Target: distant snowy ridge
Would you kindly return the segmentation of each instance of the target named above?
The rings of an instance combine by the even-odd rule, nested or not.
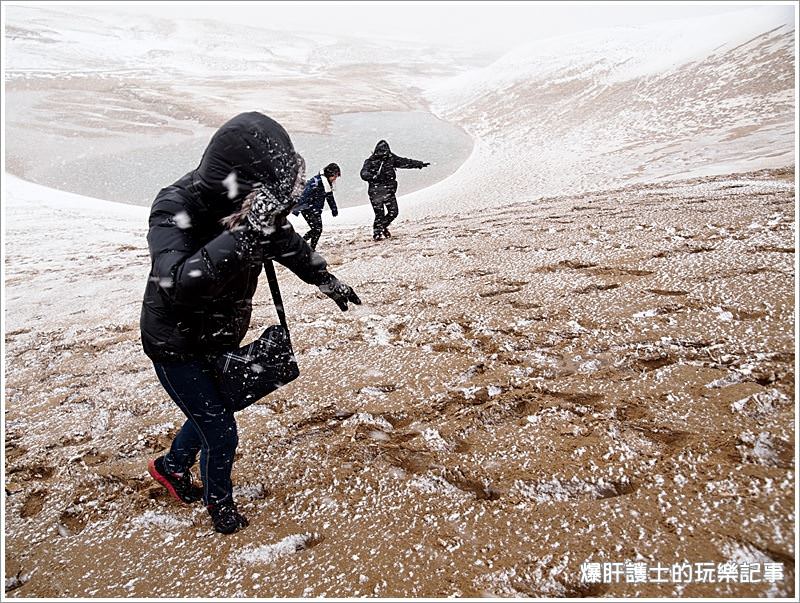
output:
[[[444,207],[450,198],[462,208],[499,204],[510,197],[530,198],[612,188],[630,183],[727,173],[790,165],[794,156],[794,27],[787,7],[767,7],[710,18],[676,21],[640,28],[609,28],[538,41],[519,47],[487,67],[458,76],[426,91],[435,113],[458,124],[477,139],[473,155],[455,176],[430,190],[406,197],[411,202],[429,203],[434,196]]]
[[[522,78],[557,84],[588,78],[598,83],[620,82],[640,77],[656,76],[686,64],[703,60],[714,54],[721,55],[765,33],[778,28],[794,29],[787,15],[759,9],[693,19],[666,21],[656,25],[633,27],[610,27],[534,41],[517,47],[487,67],[458,76],[430,90],[430,96],[446,101],[448,96],[460,97],[498,91],[498,83],[514,84]]]
[[[170,76],[263,78],[268,77],[295,77],[303,75],[325,75],[331,67],[371,64],[397,64],[400,55],[406,63],[424,65],[427,61],[452,63],[453,54],[475,55],[472,51],[458,52],[410,42],[393,41],[387,45],[381,39],[351,38],[341,31],[331,35],[270,29],[270,24],[254,22],[251,26],[188,18],[183,20],[130,14],[115,14],[112,9],[99,9],[89,16],[84,12],[72,14],[57,5],[9,7],[9,22],[6,28],[7,55],[5,77],[12,78],[45,74],[134,73],[156,79]]]
[[[476,140],[471,156],[457,172],[435,186],[401,197],[401,218],[465,211],[521,200],[617,188],[626,184],[739,172],[791,165],[794,161],[795,71],[793,9],[787,6],[763,6],[717,16],[666,22],[638,28],[606,28],[522,44],[484,69],[468,69],[472,57],[398,42],[348,41],[335,37],[237,27],[235,32],[211,21],[173,21],[134,16],[121,22],[113,14],[88,20],[55,7],[9,6],[7,14],[16,16],[6,32],[6,78],[78,77],[141,78],[121,100],[111,97],[99,123],[95,115],[80,113],[91,128],[140,129],[145,140],[153,123],[171,125],[178,133],[199,123],[212,128],[223,120],[221,112],[265,107],[290,129],[324,127],[325,115],[351,109],[380,110],[399,100],[405,109],[429,102],[433,113],[464,128]],[[269,82],[304,81],[299,89],[265,86],[255,94],[228,90],[226,76]],[[335,78],[348,71],[355,83],[342,95],[328,94],[328,104],[310,100],[312,90],[342,91]],[[50,123],[35,111],[23,114],[28,125],[32,117]],[[355,214],[337,219],[337,226],[356,218]],[[204,39],[204,52],[197,53],[197,39]],[[71,104],[63,109],[73,116],[79,112]],[[135,106],[134,120],[123,110]],[[369,206],[356,219],[369,218]],[[385,79],[376,84],[376,74],[385,72]],[[425,100],[414,96],[423,88]]]

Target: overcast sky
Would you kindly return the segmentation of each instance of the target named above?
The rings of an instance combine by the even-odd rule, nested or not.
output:
[[[473,3],[443,2],[437,3],[423,2],[283,2],[279,3],[249,2],[168,3],[108,7],[104,10],[125,11],[174,17],[216,19],[253,25],[261,23],[266,28],[296,31],[337,32],[343,34],[377,36],[498,50],[506,50],[529,40],[554,36],[597,27],[637,25],[671,19],[682,19],[743,10],[758,6],[765,10],[794,11],[793,3],[785,3],[781,6],[771,6],[763,2],[735,2],[695,4],[684,2],[670,5],[630,2],[612,4],[588,3],[535,3],[487,2]]]

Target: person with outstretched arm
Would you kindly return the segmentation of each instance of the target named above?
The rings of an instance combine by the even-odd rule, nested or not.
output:
[[[298,203],[291,212],[295,215],[302,214],[309,226],[309,231],[303,236],[304,240],[308,241],[311,248],[315,250],[323,230],[322,217],[325,201],[329,206],[333,217],[339,215],[333,192],[333,188],[336,181],[341,175],[341,171],[337,163],[330,163],[318,174],[307,181]]]
[[[388,227],[398,215],[399,211],[396,196],[397,186],[396,169],[405,169],[412,168],[421,169],[430,165],[430,163],[398,156],[391,152],[388,142],[384,140],[379,140],[371,156],[365,160],[360,175],[363,180],[369,183],[368,190],[369,198],[375,214],[373,226],[373,240],[379,240],[392,237]]]
[[[215,132],[197,168],[159,192],[151,208],[148,236],[151,266],[143,301],[140,323],[143,351],[152,360],[158,380],[186,417],[167,454],[149,461],[148,472],[177,500],[188,504],[204,501],[216,531],[229,534],[248,525],[247,519],[236,510],[231,476],[238,439],[235,415],[217,383],[213,365],[219,354],[238,348],[249,328],[253,298],[265,259],[274,259],[307,283],[317,287],[346,311],[349,303],[361,304],[356,293],[327,270],[327,263],[294,230],[286,219],[304,184],[304,163],[281,124],[260,113],[249,111],[233,118]],[[202,488],[194,484],[191,471],[199,453]]]

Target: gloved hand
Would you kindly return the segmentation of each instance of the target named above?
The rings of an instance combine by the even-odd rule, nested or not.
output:
[[[268,236],[275,232],[278,227],[281,220],[287,216],[291,208],[294,204],[292,200],[281,201],[275,197],[267,187],[262,187],[253,192],[244,202],[251,201],[246,216],[246,220],[252,228],[264,235]]]
[[[429,166],[431,164],[428,162],[420,162],[419,169],[421,169]]]
[[[251,232],[257,235],[269,236],[280,226],[294,205],[292,200],[279,201],[267,187],[261,187],[250,192],[244,200],[238,210],[221,220],[222,225],[229,230],[241,232]]]
[[[337,217],[338,215],[338,209],[334,209],[336,210],[332,210],[332,215],[333,217]]]
[[[351,287],[340,281],[334,276],[329,274],[325,281],[318,286],[320,291],[327,296],[334,300],[342,311],[348,311],[348,302],[355,304],[360,305],[361,301]]]

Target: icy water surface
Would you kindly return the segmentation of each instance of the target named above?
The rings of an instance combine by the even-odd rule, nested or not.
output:
[[[334,117],[330,135],[308,134],[300,133],[292,137],[299,152],[305,157],[309,174],[334,160],[342,169],[342,177],[336,183],[336,200],[339,205],[345,207],[367,203],[367,183],[360,179],[359,173],[364,161],[372,152],[378,140],[384,139],[388,141],[393,152],[399,156],[421,160],[432,163],[429,167],[421,170],[398,170],[398,194],[408,193],[432,185],[453,173],[467,158],[472,150],[472,140],[462,129],[425,112],[372,112],[343,114]]]
[[[402,156],[430,162],[431,167],[421,170],[398,170],[399,195],[432,185],[450,175],[466,160],[472,149],[472,140],[462,129],[425,112],[371,112],[334,115],[328,134],[290,133],[297,149],[306,158],[308,178],[330,162],[337,162],[342,169],[342,176],[336,184],[336,200],[340,208],[368,203],[367,184],[360,179],[359,172],[364,160],[369,156],[379,139],[386,139],[395,153]],[[106,153],[98,152],[97,145],[103,145],[101,140],[93,139],[91,154],[83,157],[71,155],[68,149],[48,149],[49,161],[27,166],[17,175],[37,183],[67,191],[103,199],[140,205],[149,205],[158,191],[197,166],[212,132],[189,139],[175,135],[176,142],[151,146],[132,145],[131,149],[120,152],[117,145]]]

